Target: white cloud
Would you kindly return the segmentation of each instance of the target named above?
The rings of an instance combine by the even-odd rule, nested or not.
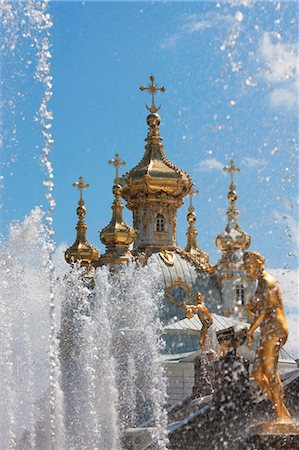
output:
[[[177,43],[183,38],[185,34],[189,34],[198,33],[211,28],[218,29],[222,26],[226,29],[226,28],[233,29],[239,28],[240,23],[243,19],[243,14],[238,10],[235,15],[215,13],[216,12],[211,12],[203,14],[191,14],[183,16],[183,23],[178,31],[172,35],[168,36],[164,39],[158,44],[161,49],[168,49],[176,47]]]
[[[292,109],[298,105],[298,94],[297,87],[295,83],[293,83],[287,88],[279,88],[275,89],[270,93],[269,97],[270,103],[274,108],[279,109],[282,105],[286,109]]]
[[[189,17],[188,21],[183,25],[183,30],[184,30],[191,33],[198,32],[212,27],[212,22],[211,20],[199,19],[193,16],[194,17]]]
[[[226,15],[220,14],[210,13],[202,15],[198,14],[194,14],[186,16],[185,22],[183,26],[182,25],[182,30],[191,33],[199,32],[211,28],[215,28],[219,27],[219,25],[223,24],[227,26],[229,25],[233,25],[240,21],[239,16]]]
[[[261,40],[258,53],[264,66],[260,74],[261,77],[272,89],[269,95],[270,105],[277,109],[281,108],[286,109],[294,108],[298,103],[298,57],[296,45],[288,43],[284,43],[278,33],[273,33],[265,32]]]
[[[216,159],[215,158],[211,158],[211,159],[202,160],[197,166],[195,170],[198,171],[203,172],[207,172],[213,170],[215,170],[222,171],[224,167],[224,164]]]
[[[159,47],[162,49],[166,49],[173,48],[175,47],[180,37],[178,34],[175,34],[167,37],[159,43]]]
[[[249,157],[244,157],[242,160],[242,164],[247,166],[248,167],[256,168],[260,168],[264,167],[267,163],[268,162],[264,159],[261,159]]]
[[[285,344],[285,348],[290,354],[294,359],[299,358],[299,314],[298,291],[298,270],[282,269],[269,269],[269,271],[279,283],[281,288],[282,296],[285,308],[286,318],[289,329],[289,335],[287,343]]]

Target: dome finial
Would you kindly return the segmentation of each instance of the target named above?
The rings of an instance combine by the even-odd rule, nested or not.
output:
[[[81,266],[89,266],[90,264],[95,267],[98,265],[98,250],[94,247],[87,241],[86,234],[87,227],[84,218],[86,214],[86,210],[83,198],[82,191],[90,186],[89,184],[85,183],[82,176],[80,176],[78,181],[73,183],[73,187],[79,188],[80,194],[77,211],[78,219],[76,228],[77,232],[76,239],[72,246],[66,250],[65,254],[65,258],[68,263],[72,264],[77,261],[81,261]]]
[[[223,169],[224,171],[229,172],[231,178],[231,182],[229,187],[230,189],[227,195],[227,197],[232,207],[234,205],[236,200],[237,200],[237,194],[235,190],[234,177],[235,172],[240,172],[240,168],[235,166],[235,164],[233,160],[230,161],[230,166],[225,166]]]
[[[78,181],[73,183],[72,186],[78,188],[80,192],[80,199],[78,203],[80,206],[80,204],[84,205],[84,202],[82,197],[82,193],[83,189],[89,188],[91,186],[87,183],[85,184],[82,176],[80,176]]]
[[[155,84],[155,79],[153,75],[151,74],[150,78],[150,82],[152,82],[147,86],[140,86],[140,90],[143,91],[149,91],[149,92],[151,95],[152,100],[152,104],[151,107],[150,107],[146,105],[147,110],[153,114],[155,114],[161,107],[161,105],[157,107],[156,108],[155,101],[155,97],[156,93],[161,92],[165,92],[165,87],[157,87]]]
[[[114,180],[114,183],[117,184],[119,183],[119,167],[122,166],[126,165],[126,162],[120,159],[118,153],[116,153],[114,159],[112,159],[108,161],[109,165],[113,165],[115,168],[116,172],[116,176]]]

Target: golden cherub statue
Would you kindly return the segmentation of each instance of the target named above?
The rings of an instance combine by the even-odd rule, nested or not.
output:
[[[206,339],[208,335],[208,331],[213,322],[212,316],[210,312],[204,303],[204,299],[201,293],[198,292],[194,297],[194,305],[185,305],[186,315],[187,318],[190,319],[197,313],[198,317],[202,324],[202,328],[200,331],[199,341],[201,349],[204,349]]]
[[[278,284],[274,278],[264,270],[265,259],[258,252],[247,252],[244,256],[244,260],[245,268],[250,279],[258,281],[257,289],[255,295],[249,302],[246,307],[247,312],[253,316],[253,322],[247,334],[249,350],[252,345],[252,337],[255,330],[260,326],[260,341],[257,356],[258,363],[252,374],[254,378],[268,398],[273,403],[278,420],[289,420],[291,417],[283,401],[283,388],[278,369],[278,361],[280,348],[285,344],[288,336],[288,330],[285,318],[284,310],[280,288]]]

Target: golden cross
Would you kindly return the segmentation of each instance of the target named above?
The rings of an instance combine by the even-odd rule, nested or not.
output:
[[[149,107],[146,105],[147,110],[151,112],[151,113],[155,113],[161,108],[161,104],[159,107],[156,107],[155,102],[155,94],[160,91],[161,92],[165,92],[165,87],[157,87],[155,84],[155,79],[153,75],[151,75],[150,77],[151,85],[150,83],[147,87],[145,86],[140,86],[140,90],[142,91],[147,90],[151,95],[152,99],[152,103],[151,107]]]
[[[225,171],[229,172],[231,177],[231,184],[234,184],[234,173],[240,171],[240,168],[235,166],[235,164],[233,160],[230,161],[230,166],[226,166],[222,169]]]
[[[80,202],[84,201],[83,200],[82,197],[82,193],[83,189],[85,189],[89,187],[90,185],[86,183],[87,184],[85,184],[82,176],[80,176],[78,181],[73,183],[72,186],[78,188],[80,192]]]
[[[109,164],[114,166],[116,171],[116,177],[114,181],[116,183],[118,183],[119,179],[119,168],[120,166],[124,166],[126,163],[126,162],[120,159],[118,153],[116,153],[114,158],[108,161]]]
[[[193,196],[198,194],[199,192],[200,191],[192,188],[189,194],[190,202],[190,204],[189,208],[192,209],[193,207],[192,198]]]

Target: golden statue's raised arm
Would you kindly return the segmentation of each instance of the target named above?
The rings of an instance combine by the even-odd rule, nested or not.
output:
[[[290,419],[290,415],[283,401],[283,389],[278,369],[278,361],[280,348],[285,344],[288,334],[288,330],[285,318],[283,304],[280,289],[278,284],[273,277],[264,270],[265,259],[256,252],[247,252],[244,256],[244,260],[245,268],[250,279],[254,280],[258,280],[258,284],[255,296],[251,301],[251,305],[249,305],[249,311],[252,311],[254,315],[254,320],[247,334],[249,348],[251,345],[253,332],[260,326],[260,342],[257,353],[258,364],[252,375],[266,395],[273,404],[278,418],[284,420]]]

